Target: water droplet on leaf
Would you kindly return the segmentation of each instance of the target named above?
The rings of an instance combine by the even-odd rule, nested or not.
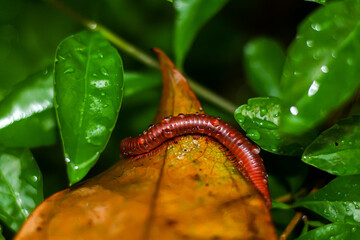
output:
[[[73,73],[75,71],[74,68],[69,68],[64,71],[65,75],[67,73]]]
[[[247,132],[246,136],[247,136],[252,139],[255,140],[259,140],[261,137],[260,133],[256,130],[254,129],[249,129]]]
[[[102,67],[100,70],[101,72],[104,76],[108,76],[109,74],[106,68]]]
[[[265,116],[266,112],[267,114],[267,109],[263,107],[261,107],[260,110],[260,115],[261,117]]]
[[[324,64],[321,68],[321,71],[324,73],[328,73],[329,71],[328,67],[325,65]]]
[[[308,47],[313,47],[314,45],[314,41],[312,40],[308,40],[307,39],[306,44]]]

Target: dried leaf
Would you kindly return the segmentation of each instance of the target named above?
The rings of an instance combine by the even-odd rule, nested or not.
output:
[[[262,198],[252,185],[244,179],[228,158],[226,149],[218,142],[206,136],[189,135],[175,138],[143,157],[132,159],[123,159],[105,172],[83,183],[58,193],[49,198],[34,211],[15,240],[28,239],[106,239],[217,239],[276,239],[276,235],[269,212]],[[165,116],[202,111],[199,102],[182,75],[174,67],[171,61],[159,50],[155,50],[160,60],[164,83],[163,95],[155,123]]]
[[[158,123],[163,118],[170,115],[175,116],[181,113],[187,114],[199,112],[200,113],[204,113],[200,103],[183,75],[175,67],[173,63],[161,50],[157,49],[152,49],[157,53],[159,60],[162,73],[163,85],[163,89],[161,101],[155,118],[153,123]]]

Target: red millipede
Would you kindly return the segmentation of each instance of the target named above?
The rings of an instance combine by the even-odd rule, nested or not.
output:
[[[147,131],[137,137],[123,139],[120,143],[120,150],[125,156],[134,157],[148,153],[159,146],[166,141],[172,138],[184,135],[193,134],[198,134],[210,136],[227,148],[234,157],[234,164],[247,181],[251,182],[264,198],[268,208],[271,208],[271,199],[269,191],[266,171],[262,159],[259,154],[260,150],[258,146],[251,144],[242,134],[225,122],[218,118],[204,114],[180,114],[175,117],[166,117],[159,123],[155,125],[151,125]]]

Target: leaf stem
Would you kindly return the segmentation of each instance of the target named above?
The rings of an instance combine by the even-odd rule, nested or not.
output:
[[[159,69],[159,65],[156,59],[150,56],[142,51],[113,32],[100,24],[94,21],[88,19],[73,10],[62,3],[56,0],[43,0],[58,9],[67,14],[86,27],[94,31],[98,31],[118,48],[144,64],[149,67]],[[228,112],[228,113],[233,114],[237,106],[233,103],[224,98],[200,84],[188,78],[188,81],[193,90],[197,93],[198,96]]]
[[[299,222],[302,218],[303,217],[303,213],[299,212],[297,212],[287,226],[284,231],[281,235],[279,239],[280,240],[286,240],[294,229]]]

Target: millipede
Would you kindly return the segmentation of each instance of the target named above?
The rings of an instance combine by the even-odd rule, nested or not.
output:
[[[266,171],[262,159],[259,154],[261,152],[259,147],[249,142],[247,138],[227,123],[218,118],[204,114],[180,114],[174,117],[164,117],[161,122],[155,125],[150,125],[148,130],[137,137],[132,138],[130,137],[123,139],[120,143],[120,149],[123,155],[130,157],[144,156],[152,151],[167,141],[175,137],[192,134],[197,134],[209,136],[216,140],[229,150],[234,165],[247,181],[252,183],[264,198],[267,206],[271,209],[271,199],[268,187],[268,183]]]

